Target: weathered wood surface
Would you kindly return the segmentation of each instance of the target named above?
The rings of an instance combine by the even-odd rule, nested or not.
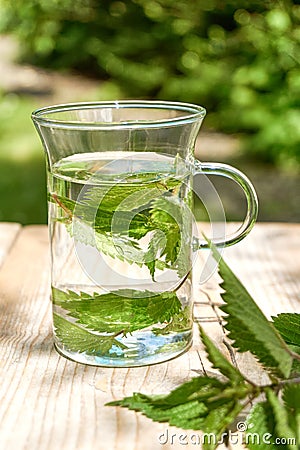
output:
[[[29,450],[143,450],[195,448],[195,433],[182,431],[164,424],[157,424],[138,414],[127,410],[103,406],[107,402],[140,391],[147,393],[167,392],[172,388],[194,375],[194,370],[210,369],[197,335],[192,350],[175,360],[154,366],[130,369],[118,369],[98,368],[73,363],[58,355],[53,348],[51,333],[51,314],[49,296],[50,278],[50,267],[47,230],[45,226],[30,226],[22,228],[16,224],[0,224],[0,438],[0,449]],[[300,224],[257,224],[252,232],[243,242],[225,250],[224,255],[227,262],[243,282],[268,317],[284,311],[300,312]],[[195,266],[195,315],[224,352],[229,354],[223,342],[224,335],[220,324],[217,305],[220,301],[216,274],[202,285],[196,285],[208,254],[202,252]],[[255,378],[262,377],[259,369],[249,371],[249,360],[247,354],[237,360],[242,371]],[[168,442],[164,444],[168,432]]]

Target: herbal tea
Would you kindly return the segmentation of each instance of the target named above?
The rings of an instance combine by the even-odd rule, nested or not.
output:
[[[178,355],[191,344],[192,313],[191,306],[191,246],[192,226],[190,173],[181,159],[149,152],[104,152],[75,154],[54,164],[48,178],[50,232],[52,243],[52,292],[55,345],[66,356],[89,364],[122,366],[137,365],[165,360],[168,353],[172,356]]]
[[[243,173],[231,166],[215,162],[200,162],[193,157],[196,139],[206,111],[199,105],[179,102],[128,100],[102,102],[74,103],[45,107],[33,112],[32,119],[45,149],[48,171],[49,223],[52,257],[51,268],[54,338],[56,348],[62,355],[75,361],[99,366],[124,367],[152,364],[168,360],[181,354],[190,347],[192,340],[192,310],[193,306],[191,269],[196,251],[211,248],[207,241],[198,237],[193,215],[191,179],[193,175],[219,175],[230,179],[239,184],[246,196],[247,210],[242,224],[234,233],[216,238],[215,243],[220,246],[233,245],[245,237],[254,225],[257,215],[257,196],[251,183]]]

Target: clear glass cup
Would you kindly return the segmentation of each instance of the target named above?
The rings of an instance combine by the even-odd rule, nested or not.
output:
[[[31,115],[45,149],[47,169],[50,238],[52,259],[51,266],[54,344],[59,353],[73,361],[100,366],[127,367],[158,363],[178,356],[191,346],[193,321],[192,278],[193,257],[196,249],[208,247],[194,235],[195,223],[193,212],[193,175],[198,174],[215,174],[227,177],[237,182],[244,191],[247,202],[247,213],[242,226],[232,235],[216,244],[226,246],[239,242],[251,229],[257,217],[257,198],[253,187],[245,175],[233,167],[219,163],[205,163],[194,160],[194,144],[206,110],[202,107],[186,103],[150,101],[117,101],[60,105],[39,109]]]

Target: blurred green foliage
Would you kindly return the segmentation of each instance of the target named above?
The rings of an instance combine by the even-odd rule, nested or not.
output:
[[[193,102],[204,105],[209,113],[205,122],[206,126],[222,131],[233,133],[244,133],[247,151],[263,160],[293,167],[300,164],[300,6],[289,0],[243,0],[237,1],[209,0],[133,0],[123,1],[101,0],[0,0],[2,11],[0,22],[0,31],[12,32],[19,38],[23,59],[32,63],[58,69],[76,69],[117,85],[123,97],[158,98]]]
[[[32,109],[36,106],[31,99],[22,98],[15,94],[7,94],[2,96],[0,104],[0,136],[1,140],[0,151],[0,221],[7,221],[18,222],[23,224],[34,223],[45,223],[47,219],[46,202],[46,182],[44,157],[30,118]]]

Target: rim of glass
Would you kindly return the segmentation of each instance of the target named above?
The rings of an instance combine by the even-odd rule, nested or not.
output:
[[[32,120],[40,125],[57,128],[92,129],[101,129],[106,130],[111,129],[146,128],[181,125],[196,122],[204,118],[206,114],[205,108],[196,104],[180,102],[162,101],[125,100],[114,101],[79,102],[54,105],[40,108],[34,111],[31,116]],[[67,120],[51,118],[51,114],[78,110],[101,109],[107,108],[118,109],[141,109],[172,110],[184,113],[177,117],[170,118],[131,120],[119,122],[107,122]]]

